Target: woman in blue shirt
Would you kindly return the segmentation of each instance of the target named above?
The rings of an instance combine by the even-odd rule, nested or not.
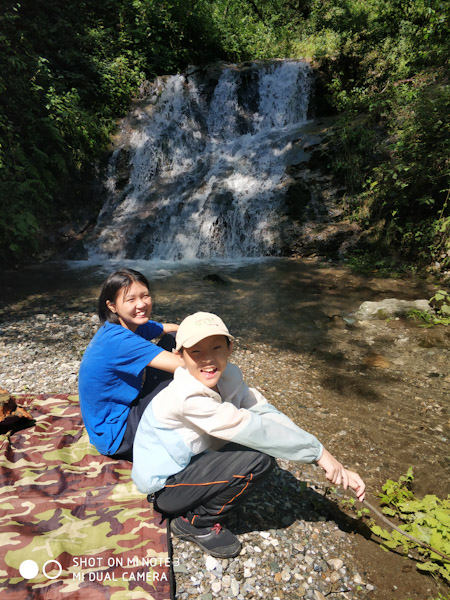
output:
[[[181,365],[181,359],[171,352],[175,344],[173,334],[179,326],[172,323],[159,323],[149,320],[152,304],[148,282],[144,275],[131,269],[123,268],[111,274],[104,283],[98,300],[98,313],[101,326],[85,351],[79,370],[79,391],[81,412],[91,442],[101,454],[132,460],[132,449],[135,432],[142,414],[154,395],[169,383],[176,368]],[[164,335],[158,345],[151,341]]]

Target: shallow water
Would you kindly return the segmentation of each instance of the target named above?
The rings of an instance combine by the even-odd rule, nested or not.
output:
[[[234,262],[226,261],[207,262],[203,261],[173,263],[162,261],[105,261],[101,264],[85,262],[50,263],[31,266],[18,271],[4,272],[2,276],[0,307],[3,318],[8,318],[8,311],[56,312],[63,310],[95,311],[98,294],[106,275],[123,265],[142,271],[149,279],[154,300],[153,317],[158,320],[179,322],[189,313],[202,310],[218,313],[226,322],[231,332],[237,336],[295,350],[303,350],[316,345],[323,336],[323,323],[335,315],[348,316],[364,301],[394,297],[404,299],[430,298],[435,288],[429,282],[383,278],[357,275],[344,266],[315,260],[287,259],[269,259]]]

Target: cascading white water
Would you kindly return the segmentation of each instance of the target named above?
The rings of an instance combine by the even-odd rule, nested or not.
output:
[[[292,144],[306,120],[311,89],[312,73],[308,63],[296,61],[274,61],[238,67],[233,65],[222,66],[219,75],[206,77],[201,71],[159,79],[154,83],[150,97],[139,104],[122,124],[118,143],[110,163],[107,183],[108,197],[99,217],[90,251],[111,258],[159,258],[171,260],[199,258],[232,258],[276,255],[279,251],[279,208],[286,182],[286,158],[292,151]]]

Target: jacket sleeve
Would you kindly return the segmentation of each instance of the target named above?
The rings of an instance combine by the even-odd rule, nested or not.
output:
[[[320,459],[323,451],[323,446],[315,436],[300,428],[288,417],[266,401],[256,403],[249,410],[253,417],[249,425],[240,432],[240,438],[238,443],[254,448],[275,457],[307,463],[311,463]]]
[[[314,436],[296,426],[289,418],[267,402],[261,394],[261,399],[255,395],[253,405],[249,408],[238,408],[230,402],[222,402],[214,398],[193,396],[186,398],[183,407],[183,417],[189,424],[197,430],[226,441],[234,442],[265,453],[275,457],[304,462],[313,462],[319,459],[322,453],[322,445]]]

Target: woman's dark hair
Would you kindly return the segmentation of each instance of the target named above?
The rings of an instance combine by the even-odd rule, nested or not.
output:
[[[138,282],[149,288],[149,284],[147,278],[141,273],[132,269],[122,268],[110,274],[104,283],[98,301],[98,316],[102,325],[106,321],[116,324],[120,324],[118,316],[109,309],[106,303],[108,301],[115,303],[118,292],[123,288],[125,293],[134,282]]]

